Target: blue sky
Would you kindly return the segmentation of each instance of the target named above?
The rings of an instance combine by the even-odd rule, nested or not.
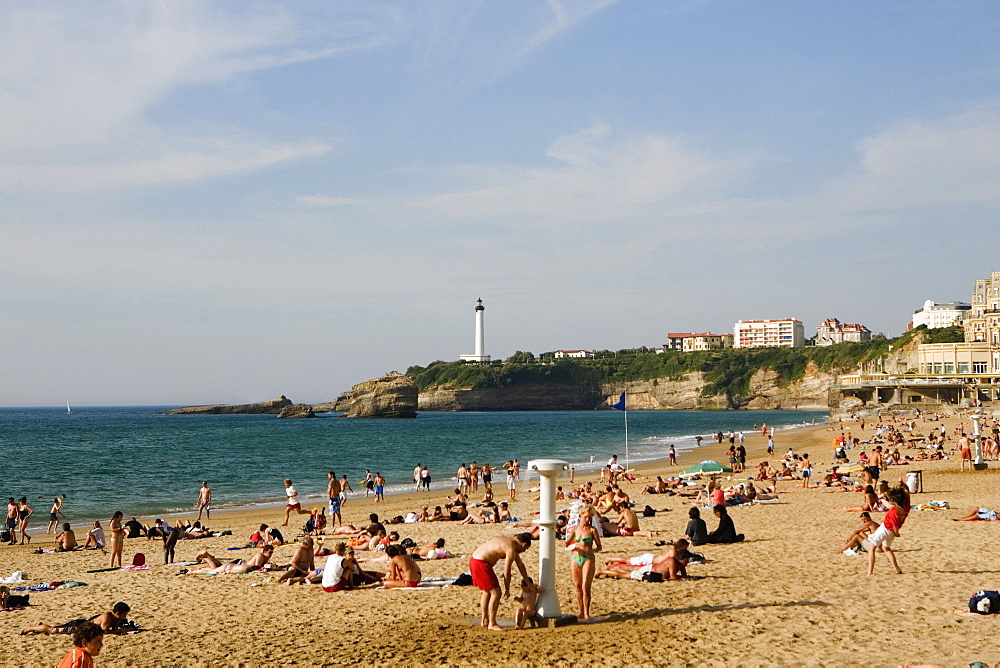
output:
[[[7,3],[0,6],[0,405],[172,404],[256,401],[284,394],[297,401],[319,402],[381,373],[473,352],[473,307],[478,296],[486,303],[487,354],[503,358],[518,350],[656,346],[668,331],[729,331],[738,319],[798,317],[809,332],[829,316],[896,336],[925,300],[968,300],[974,280],[1000,268],[995,249],[1000,228],[1000,9],[995,2],[824,3],[690,0],[673,2],[585,2]]]

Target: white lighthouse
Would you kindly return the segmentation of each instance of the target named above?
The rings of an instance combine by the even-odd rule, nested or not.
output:
[[[475,353],[471,355],[461,355],[460,359],[465,361],[482,362],[490,362],[490,357],[484,354],[485,347],[484,324],[484,308],[481,297],[477,302],[475,309]]]

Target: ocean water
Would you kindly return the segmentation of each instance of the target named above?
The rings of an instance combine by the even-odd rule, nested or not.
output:
[[[328,470],[347,476],[357,492],[366,468],[384,474],[388,493],[409,490],[415,464],[428,464],[437,488],[453,487],[457,466],[474,461],[498,466],[508,459],[559,458],[573,463],[580,472],[598,468],[615,452],[625,462],[625,414],[615,411],[555,412],[425,413],[408,420],[355,420],[329,415],[307,420],[281,420],[267,415],[169,416],[154,414],[165,407],[78,407],[71,414],[60,408],[0,408],[0,445],[4,462],[0,495],[27,498],[36,511],[35,525],[45,522],[54,495],[67,495],[64,512],[72,522],[109,517],[116,510],[141,517],[191,511],[203,479],[212,487],[214,507],[238,507],[283,503],[283,478],[292,478],[306,505],[323,501]],[[784,429],[827,419],[823,412],[629,411],[627,418],[630,462],[665,458],[670,443],[681,453],[696,448],[694,435],[731,430],[748,430],[762,422]],[[696,455],[682,458],[697,463]],[[780,448],[780,430],[775,439]]]

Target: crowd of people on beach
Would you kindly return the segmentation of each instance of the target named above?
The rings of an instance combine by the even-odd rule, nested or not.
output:
[[[637,501],[625,488],[637,478],[612,455],[596,480],[575,481],[575,469],[556,491],[558,517],[554,529],[569,558],[569,572],[580,622],[590,622],[594,579],[602,577],[655,583],[692,578],[689,568],[705,560],[694,548],[744,542],[729,511],[742,506],[771,502],[779,498],[779,484],[788,482],[801,489],[823,492],[859,492],[859,501],[840,510],[859,513],[860,522],[835,550],[846,555],[867,554],[867,575],[874,575],[878,552],[883,554],[896,574],[903,571],[892,547],[911,511],[911,482],[901,475],[895,486],[888,481],[891,469],[929,458],[957,458],[963,469],[972,458],[972,442],[963,423],[949,432],[936,424],[941,416],[917,414],[911,418],[890,417],[858,418],[832,425],[832,464],[820,475],[808,454],[789,450],[774,459],[774,427],[761,426],[760,437],[767,442],[768,459],[747,465],[746,433],[729,431],[728,465],[740,477],[661,475],[633,488]],[[363,525],[343,522],[343,511],[352,490],[347,477],[328,471],[325,506],[305,508],[291,479],[285,479],[284,518],[280,526],[259,525],[237,549],[253,549],[249,557],[228,559],[202,548],[177,575],[218,575],[272,573],[277,584],[317,586],[330,593],[358,587],[415,588],[424,583],[421,561],[451,558],[444,536],[426,545],[404,537],[394,528],[424,522],[451,522],[456,525],[505,524],[519,532],[489,538],[469,556],[467,582],[480,590],[481,626],[500,631],[499,608],[516,582],[514,629],[533,624],[544,589],[529,577],[521,557],[540,536],[540,526],[513,513],[519,491],[537,502],[539,487],[521,488],[521,463],[512,458],[500,466],[463,462],[455,473],[456,486],[438,506],[426,503],[403,515],[382,519],[374,512]],[[204,480],[195,501],[198,519],[169,522],[159,518],[146,524],[117,510],[104,527],[99,520],[80,539],[64,517],[65,496],[53,499],[47,533],[54,534],[52,552],[103,549],[110,568],[121,568],[125,538],[162,541],[164,564],[174,564],[178,541],[226,534],[202,525],[211,518],[212,490]],[[110,611],[60,624],[38,624],[24,628],[24,633],[74,634],[73,656],[98,656],[102,634],[127,632],[136,627],[125,622],[129,607],[121,602]],[[688,506],[684,529],[642,530],[640,520],[671,509],[656,510],[644,500],[652,496],[673,497]],[[27,527],[33,511],[25,498],[8,500],[7,543],[32,541]],[[607,555],[598,562],[608,539],[636,537],[657,538],[671,532],[675,538],[656,542],[661,551]],[[1000,423],[994,418],[980,441],[982,456],[999,456]],[[386,482],[379,472],[368,471],[359,486],[378,503],[383,502]],[[976,506],[955,521],[997,521],[996,511]],[[415,466],[412,481],[416,490],[430,490],[431,474],[426,464]],[[500,470],[506,479],[507,499],[494,498],[493,476]],[[277,547],[295,546],[287,563],[274,563]],[[300,530],[284,529],[297,516],[308,516]],[[702,516],[707,510],[718,524],[711,530]],[[711,438],[723,444],[727,436],[719,430]],[[501,577],[493,570],[503,561]]]

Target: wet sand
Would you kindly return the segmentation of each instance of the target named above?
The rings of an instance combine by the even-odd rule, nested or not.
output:
[[[55,665],[72,644],[67,636],[18,636],[20,629],[29,624],[64,621],[105,611],[119,600],[128,602],[143,633],[107,638],[97,665],[318,665],[362,662],[437,665],[583,664],[662,665],[895,665],[908,661],[958,665],[975,660],[1000,662],[1000,650],[993,639],[1000,620],[956,617],[977,589],[1000,589],[1000,550],[996,550],[998,523],[950,521],[972,506],[1000,507],[1000,463],[992,462],[988,471],[959,473],[958,460],[893,467],[883,476],[893,482],[910,469],[923,470],[925,494],[914,495],[914,503],[947,499],[951,510],[912,512],[894,546],[904,573],[896,576],[881,554],[873,578],[865,574],[866,556],[851,557],[834,552],[859,523],[857,515],[834,510],[860,503],[860,493],[825,493],[783,481],[779,502],[730,509],[738,531],[748,536],[744,544],[699,546],[709,563],[689,568],[700,580],[658,583],[600,579],[594,583],[594,624],[496,633],[478,627],[479,591],[471,587],[407,590],[364,589],[328,594],[316,586],[275,585],[276,575],[178,576],[179,567],[159,565],[148,570],[84,573],[107,564],[100,551],[33,555],[35,547],[52,547],[38,520],[31,546],[0,547],[0,577],[22,569],[32,583],[81,579],[89,586],[32,593],[30,608],[0,614],[5,650],[0,656],[2,665]],[[454,577],[467,570],[467,557],[488,537],[513,530],[499,525],[460,526],[444,522],[389,526],[424,544],[443,536],[456,558],[421,562],[424,578]],[[659,462],[639,467],[639,480],[624,487],[641,506],[648,503],[662,512],[642,522],[642,528],[665,531],[664,539],[682,536],[689,506],[679,497],[639,495],[639,490],[657,474],[669,475],[703,459],[724,460],[723,447],[712,445],[682,455],[676,468]],[[281,524],[281,508],[213,514],[209,527],[234,531],[232,536],[179,542],[176,558],[189,562],[201,548],[223,558],[249,557],[253,550],[233,551],[259,523]],[[776,460],[788,447],[810,454],[819,478],[831,462],[833,427],[827,425],[776,433]],[[363,525],[371,511],[390,518],[426,504],[444,504],[444,493],[393,495],[384,504],[351,497],[344,509],[344,520]],[[604,538],[604,553],[632,555],[658,551],[655,538]],[[512,514],[531,520],[538,507],[533,479],[524,481]],[[124,562],[141,551],[152,565],[162,561],[161,542],[127,539]],[[563,612],[575,610],[567,558],[559,555],[557,579]],[[759,433],[747,435],[748,468],[765,457],[766,441]],[[500,618],[510,622],[517,604],[510,600],[501,606]],[[537,574],[537,548],[525,554],[530,574]],[[286,563],[295,546],[276,549],[275,562]],[[305,520],[305,515],[291,519],[291,537]],[[712,530],[716,524],[710,513],[702,513]],[[498,500],[507,492],[499,481]]]

